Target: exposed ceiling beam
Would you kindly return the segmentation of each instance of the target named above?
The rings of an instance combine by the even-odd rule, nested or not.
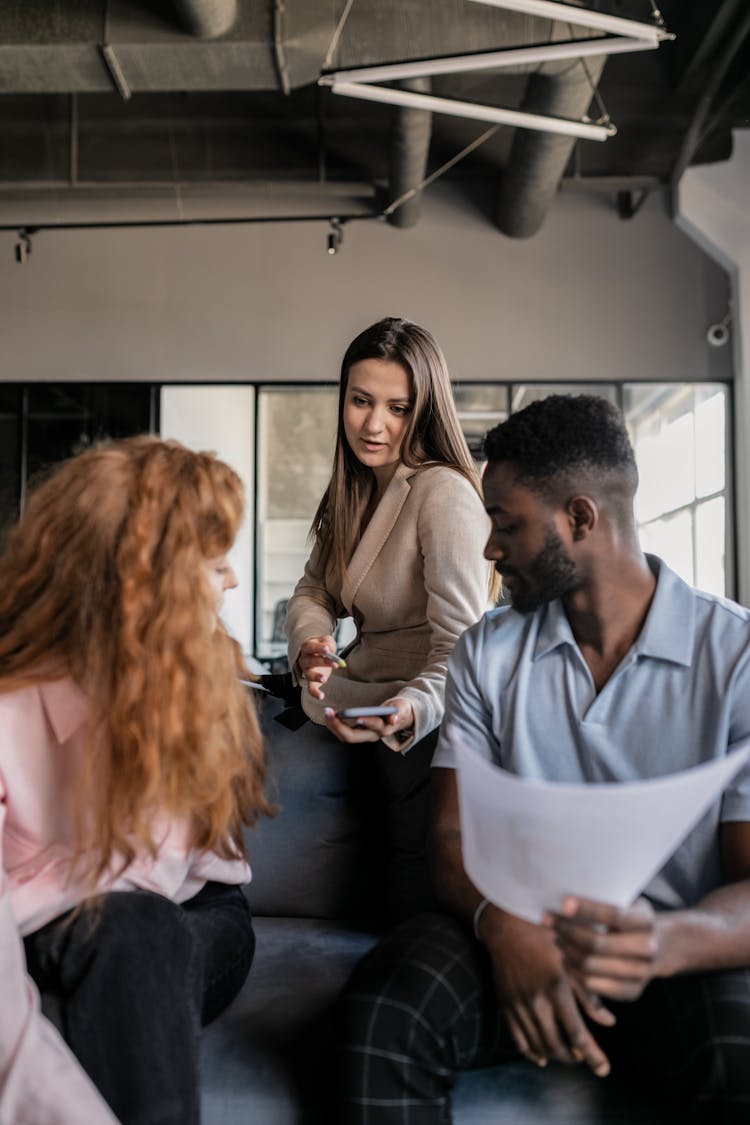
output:
[[[700,73],[720,46],[725,37],[729,34],[735,21],[747,7],[747,0],[723,0],[715,12],[706,31],[691,57],[677,85],[678,92],[686,92],[699,77]]]
[[[696,106],[691,120],[685,133],[682,145],[670,177],[671,186],[675,187],[695,156],[714,100],[740,48],[750,32],[750,7],[745,7],[744,13],[734,27],[730,28],[725,37],[723,48],[718,51],[715,61]]]

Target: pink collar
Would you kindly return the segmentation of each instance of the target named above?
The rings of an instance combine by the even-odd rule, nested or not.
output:
[[[76,733],[90,715],[90,705],[85,695],[70,678],[44,682],[39,685],[39,691],[47,717],[58,741],[63,744]]]

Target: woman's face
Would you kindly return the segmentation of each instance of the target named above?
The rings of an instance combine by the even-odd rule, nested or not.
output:
[[[204,561],[204,568],[214,600],[213,608],[216,616],[220,614],[224,599],[224,594],[226,590],[235,588],[239,585],[236,575],[225,554],[217,557]]]
[[[350,367],[343,411],[343,421],[346,438],[353,452],[360,462],[372,469],[377,478],[389,479],[401,458],[401,449],[413,407],[413,397],[410,378],[404,367],[397,362],[378,358],[361,360]]]

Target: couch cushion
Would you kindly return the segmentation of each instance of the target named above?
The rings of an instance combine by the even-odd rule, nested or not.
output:
[[[348,748],[331,736],[327,730],[308,721],[294,732],[274,721],[284,705],[272,696],[262,698],[261,721],[269,761],[268,796],[280,807],[276,818],[263,818],[246,836],[253,878],[247,892],[254,916],[281,916],[339,918],[374,916],[378,911],[380,891],[375,868],[371,824],[372,806],[371,755],[367,747]]]
[[[243,990],[221,1017],[204,1031],[201,1047],[202,1095],[202,1125],[292,1125],[318,1119],[311,1091],[327,1045],[326,1016],[356,963],[377,939],[367,930],[326,921],[291,918],[257,918],[255,922],[257,944],[254,964]]]

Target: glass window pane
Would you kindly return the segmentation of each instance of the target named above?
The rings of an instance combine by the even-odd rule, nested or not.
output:
[[[51,466],[82,451],[89,443],[90,426],[88,414],[78,417],[35,417],[29,416],[27,424],[27,480],[31,485],[38,475],[46,472]]]
[[[91,409],[94,440],[98,441],[107,438],[117,439],[150,431],[153,425],[152,412],[152,389],[149,383],[141,384],[111,384],[93,386],[91,394]]]
[[[487,383],[461,384],[454,387],[454,396],[460,423],[473,457],[478,461],[483,461],[484,440],[488,431],[508,417],[509,391],[506,385]]]
[[[38,383],[28,385],[28,409],[30,415],[41,417],[52,416],[56,418],[65,417],[79,418],[88,414],[90,395],[92,384]]]
[[[691,508],[654,521],[640,528],[640,538],[643,549],[660,557],[689,584],[693,585],[695,581],[693,561],[693,518]]]
[[[695,392],[696,489],[697,496],[706,496],[723,490],[725,486],[726,448],[726,388],[720,387],[696,387]]]
[[[238,577],[238,587],[226,592],[221,614],[222,620],[247,654],[252,653],[253,595],[253,503],[254,481],[253,464],[254,442],[254,390],[250,385],[168,385],[161,388],[160,413],[160,433],[165,438],[178,440],[193,450],[213,450],[238,473],[243,483],[246,499],[245,517],[229,554],[229,560]]]
[[[608,384],[540,383],[538,384],[520,384],[513,387],[511,409],[515,412],[521,410],[532,402],[557,394],[574,395],[586,394],[600,396],[616,404],[618,400],[616,386]]]
[[[286,656],[286,641],[283,627],[286,603],[302,573],[310,549],[307,538],[313,516],[330,476],[336,433],[338,387],[262,387],[259,395],[258,444],[258,536],[257,651],[260,657],[280,658]]]
[[[692,387],[656,384],[624,388],[623,405],[639,470],[640,485],[636,499],[636,511],[638,522],[643,523],[692,501],[694,497],[694,432],[692,418],[693,396]]]
[[[692,388],[681,385],[676,387],[653,387],[651,394],[642,397],[639,409],[626,413],[640,475],[640,485],[636,501],[636,510],[639,523],[692,502],[695,497],[695,435]]]
[[[636,513],[643,543],[662,555],[688,580],[709,591],[722,593],[726,591],[725,523],[726,517],[726,468],[728,453],[727,388],[714,384],[628,384],[623,389],[623,407],[633,443],[640,476],[640,485],[636,501]],[[687,567],[688,552],[684,522],[677,519],[678,511],[695,522],[695,562]],[[698,498],[720,493],[715,504],[698,504]]]
[[[36,476],[47,471],[51,466],[79,452],[91,443],[90,385],[72,384],[33,384],[28,387],[27,450],[26,480],[32,485]]]
[[[726,592],[725,567],[725,498],[721,496],[697,505],[696,513],[696,585],[702,590],[724,596]]]

